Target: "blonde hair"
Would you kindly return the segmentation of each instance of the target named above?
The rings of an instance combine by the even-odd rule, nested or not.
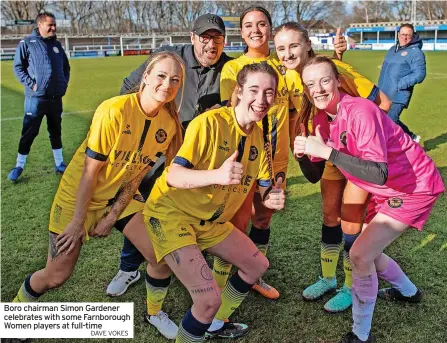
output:
[[[168,147],[166,154],[166,164],[168,165],[176,155],[183,141],[182,134],[182,126],[179,119],[179,111],[183,100],[185,80],[185,65],[182,59],[174,53],[167,51],[163,51],[151,55],[147,61],[147,65],[141,80],[138,92],[140,99],[143,90],[146,85],[144,81],[145,76],[150,73],[156,64],[167,58],[174,60],[181,68],[182,72],[182,82],[180,102],[178,109],[174,99],[166,103],[162,106],[170,115],[174,119],[176,127],[176,132],[171,142]]]

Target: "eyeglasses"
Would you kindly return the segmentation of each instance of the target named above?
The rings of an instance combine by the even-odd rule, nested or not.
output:
[[[199,40],[200,42],[205,44],[209,43],[211,39],[213,40],[215,44],[220,44],[224,43],[225,37],[221,35],[214,36],[206,35],[199,35]]]

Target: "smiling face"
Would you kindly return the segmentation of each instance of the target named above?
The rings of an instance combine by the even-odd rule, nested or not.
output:
[[[245,84],[238,90],[238,97],[239,101],[237,107],[245,112],[245,122],[250,123],[257,122],[263,119],[274,102],[276,94],[276,81],[274,77],[264,72],[253,72],[248,75]]]
[[[37,22],[39,33],[40,34],[42,38],[46,38],[53,37],[56,35],[56,19],[49,16],[45,16]]]
[[[304,36],[300,32],[293,30],[284,29],[276,33],[274,40],[277,54],[279,59],[284,66],[288,69],[296,70],[297,69],[301,69],[308,60],[309,52],[311,49],[311,45],[310,41],[306,41]]]
[[[174,100],[182,82],[182,71],[181,67],[177,61],[168,57],[156,62],[150,71],[146,72],[142,79],[145,84],[143,91],[143,97],[149,97],[159,103],[167,103]]]
[[[225,36],[218,31],[213,29],[206,31],[202,34],[200,36],[192,32],[191,33],[191,42],[193,46],[194,50],[194,54],[199,63],[204,67],[208,67],[215,64],[219,59],[222,54],[224,46]]]
[[[306,94],[310,100],[318,109],[325,110],[331,114],[336,114],[337,110],[337,105],[340,99],[340,93],[338,89],[341,85],[340,81],[335,74],[330,64],[322,62],[322,63],[309,65],[304,68],[302,72],[302,79],[305,89]]]
[[[398,37],[399,45],[403,47],[410,43],[413,37],[414,32],[413,31],[411,28],[407,27],[402,27],[399,32],[398,35]]]
[[[242,24],[241,31],[241,35],[247,45],[249,49],[259,49],[263,47],[268,46],[268,42],[270,38],[271,32],[271,27],[268,20],[267,16],[263,13],[259,11],[253,11],[247,13],[243,19]]]

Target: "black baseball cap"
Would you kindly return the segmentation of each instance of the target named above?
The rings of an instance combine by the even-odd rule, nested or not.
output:
[[[223,20],[219,16],[212,14],[204,14],[196,19],[192,30],[195,34],[200,35],[202,35],[205,31],[213,29],[218,31],[222,34],[225,35],[225,26]]]

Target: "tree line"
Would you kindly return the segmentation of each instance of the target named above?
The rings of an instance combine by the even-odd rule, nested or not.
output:
[[[33,19],[42,11],[48,11],[54,13],[57,19],[69,20],[71,26],[58,28],[59,33],[80,34],[175,32],[186,32],[190,30],[196,18],[205,13],[214,13],[225,16],[239,16],[246,7],[259,5],[265,7],[271,13],[274,26],[278,25],[286,21],[297,21],[303,24],[310,30],[323,20],[335,27],[341,26],[346,27],[351,23],[399,21],[411,21],[412,1],[358,1],[350,4],[340,1],[203,1],[65,1],[1,1],[2,20],[26,20]],[[432,20],[447,19],[447,1],[418,1],[416,3],[416,20]],[[12,26],[7,28],[3,28],[3,34],[14,33],[20,34],[29,32],[29,27]]]

